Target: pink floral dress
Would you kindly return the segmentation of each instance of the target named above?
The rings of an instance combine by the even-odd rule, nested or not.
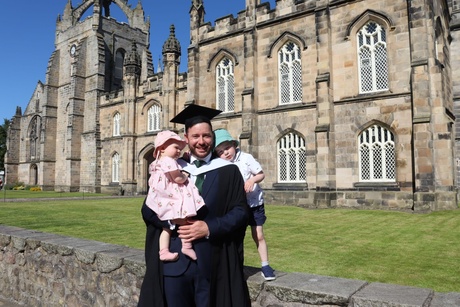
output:
[[[195,185],[188,180],[183,184],[179,184],[173,181],[169,172],[182,169],[173,158],[167,157],[163,157],[151,163],[149,169],[150,174],[149,183],[149,191],[146,201],[146,205],[156,213],[160,220],[169,220],[179,218],[184,218],[196,215],[197,211],[204,205],[204,200],[199,194],[198,190]]]

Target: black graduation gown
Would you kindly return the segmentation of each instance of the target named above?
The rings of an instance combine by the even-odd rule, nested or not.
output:
[[[211,235],[209,240],[201,240],[193,246],[199,256],[201,246],[210,250],[210,259],[202,259],[206,257],[198,257],[198,265],[210,269],[211,290],[210,297],[210,307],[251,307],[247,285],[243,271],[244,252],[243,245],[249,214],[244,187],[244,181],[236,165],[231,164],[208,172],[203,185],[203,196],[206,205],[199,212],[197,218],[205,221],[208,225]],[[144,203],[142,207],[142,215],[147,227],[145,251],[146,265],[146,272],[140,293],[139,307],[166,307],[163,292],[163,264],[158,258],[159,244],[159,236],[163,227],[167,226],[166,222],[161,222],[153,211],[148,208]],[[187,257],[179,257],[184,260]]]

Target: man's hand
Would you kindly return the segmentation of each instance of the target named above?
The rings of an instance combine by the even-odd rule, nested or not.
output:
[[[208,236],[209,232],[208,226],[207,225],[204,221],[198,220],[188,220],[188,224],[182,225],[180,226],[178,231],[179,237],[180,239],[184,239],[187,242],[191,242],[198,239]]]

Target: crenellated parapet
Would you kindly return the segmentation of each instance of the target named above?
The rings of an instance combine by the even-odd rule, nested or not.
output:
[[[204,16],[205,6],[199,1],[192,1],[192,5],[190,13],[191,22],[190,33],[192,42],[205,41],[209,39],[213,39],[220,36],[243,31],[258,24],[277,19],[281,20],[291,14],[297,11],[299,6],[315,6],[314,1],[278,1],[275,7],[271,8],[269,2],[261,3],[257,3],[260,1],[247,1],[246,9],[239,12],[236,17],[232,15],[228,15],[215,19],[213,27],[210,22],[205,21]],[[305,2],[311,2],[309,5]]]
[[[322,1],[310,0],[297,1],[291,0],[277,0],[274,8],[271,7],[269,2],[260,3],[260,1],[246,0],[246,9],[239,12],[236,17],[232,15],[224,16],[214,21],[215,25],[213,26],[208,22],[203,19],[197,18],[205,9],[203,4],[198,5],[194,2],[201,2],[199,1],[192,1],[191,16],[191,25],[195,25],[199,24],[196,34],[194,33],[194,27],[191,26],[191,37],[193,42],[197,34],[199,41],[204,41],[215,38],[220,36],[243,31],[255,26],[264,26],[266,22],[273,22],[277,20],[282,21],[301,12],[310,11],[323,7]]]

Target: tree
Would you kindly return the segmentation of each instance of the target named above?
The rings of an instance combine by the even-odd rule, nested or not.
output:
[[[6,119],[4,119],[4,121],[3,125],[0,125],[0,170],[2,170],[5,168],[4,163],[5,154],[7,149],[6,142],[7,138],[7,134],[10,123],[10,120]]]

